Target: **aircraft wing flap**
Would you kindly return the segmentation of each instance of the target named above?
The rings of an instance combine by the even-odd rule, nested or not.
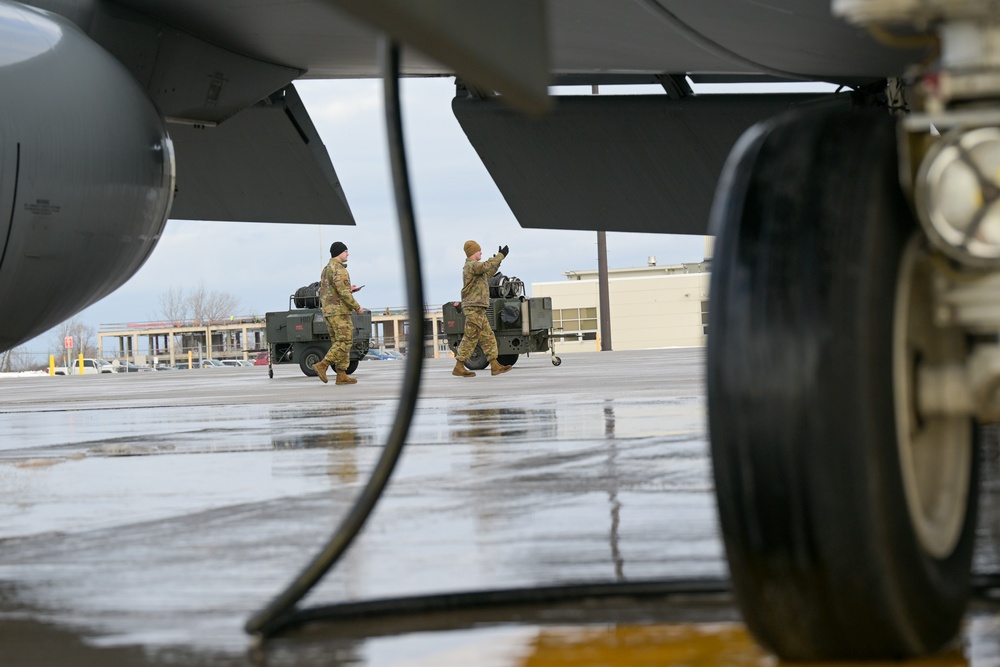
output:
[[[330,158],[293,86],[288,88],[249,108],[216,127],[171,124],[169,130],[175,146],[177,166],[177,191],[170,217],[176,219],[354,225],[355,221]]]
[[[719,174],[733,144],[749,126],[795,106],[809,103],[846,101],[847,95],[766,94],[701,95],[671,99],[664,95],[594,96],[565,96],[556,98],[553,111],[537,120],[512,112],[493,98],[456,97],[451,104],[457,119],[522,227],[706,235],[710,208]]]

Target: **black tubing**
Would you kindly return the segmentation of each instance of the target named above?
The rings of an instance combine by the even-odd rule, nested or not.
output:
[[[404,149],[398,84],[399,50],[396,43],[387,38],[382,41],[385,94],[385,108],[389,150],[403,253],[408,310],[418,317],[410,317],[410,341],[417,341],[421,348],[407,355],[405,372],[396,416],[384,450],[369,480],[347,515],[324,547],[288,586],[268,605],[251,616],[244,626],[246,632],[263,639],[294,620],[301,612],[294,607],[340,558],[360,531],[386,486],[404,446],[418,396],[422,368],[425,325],[423,316],[424,298],[419,262],[419,251]]]
[[[282,629],[288,629],[311,622],[339,620],[352,621],[389,616],[406,616],[440,612],[469,611],[479,609],[493,609],[506,606],[540,606],[577,601],[613,598],[659,598],[673,596],[715,595],[728,594],[731,586],[725,578],[689,578],[675,579],[642,580],[631,582],[594,582],[506,589],[490,589],[370,600],[313,607],[286,619]]]

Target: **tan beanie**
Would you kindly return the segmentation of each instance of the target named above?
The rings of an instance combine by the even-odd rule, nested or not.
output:
[[[467,240],[464,245],[464,250],[467,258],[468,257],[481,250],[481,246],[477,242],[473,240]]]

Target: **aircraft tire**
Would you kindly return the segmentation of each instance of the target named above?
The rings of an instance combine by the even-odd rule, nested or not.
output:
[[[479,344],[477,344],[473,352],[464,364],[467,369],[473,371],[483,370],[489,365],[489,361]]]
[[[313,366],[325,357],[327,350],[319,346],[310,346],[301,355],[299,364],[302,371],[307,377],[316,377],[317,374]]]
[[[913,463],[917,440],[900,435],[919,422],[913,402],[913,373],[922,351],[908,336],[924,324],[913,299],[900,297],[923,283],[912,253],[922,240],[898,182],[895,126],[888,115],[842,109],[785,116],[754,127],[739,141],[724,169],[712,211],[711,231],[717,236],[711,281],[707,373],[711,453],[721,527],[735,595],[746,623],[758,640],[784,660],[896,659],[933,652],[956,636],[968,597],[978,488],[978,463],[974,428],[968,419],[940,430],[930,444],[944,452],[921,465]],[[914,509],[908,491],[949,515],[944,539],[933,545],[934,523]],[[924,332],[931,354],[955,354],[953,333]],[[943,478],[932,469],[936,464],[950,468]],[[930,524],[930,541],[921,534],[921,524]]]

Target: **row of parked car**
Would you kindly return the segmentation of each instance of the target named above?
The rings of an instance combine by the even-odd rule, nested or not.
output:
[[[209,359],[196,359],[191,362],[190,367],[186,360],[182,360],[172,366],[165,363],[157,365],[153,370],[161,371],[170,370],[187,370],[190,368],[224,368],[254,366],[256,364],[250,361],[230,359],[223,360]],[[145,370],[151,370],[147,368]]]
[[[145,367],[140,367],[129,361],[116,360],[112,362],[101,358],[84,358],[81,365],[80,360],[75,360],[68,366],[55,366],[54,375],[100,374],[110,374],[118,372],[125,372],[148,371],[152,369]]]
[[[82,374],[102,374],[144,372],[188,369],[189,365],[186,360],[179,360],[173,365],[163,362],[159,363],[154,367],[138,365],[128,360],[119,360],[109,361],[102,358],[83,358]],[[259,361],[250,361],[231,359],[222,360],[208,359],[195,360],[191,363],[192,368],[217,368],[242,367],[260,365]],[[76,375],[81,373],[81,367],[79,361],[74,361],[69,367],[63,366],[54,367],[54,375]],[[267,365],[267,358],[266,353],[261,353],[263,357],[263,365]]]
[[[190,364],[184,359],[177,360],[173,365],[165,362],[160,362],[153,367],[147,366],[141,366],[127,360],[119,360],[109,361],[99,358],[85,358],[83,372],[87,374],[99,373],[167,371],[174,370],[188,370]],[[258,353],[252,362],[248,360],[226,359],[222,360],[210,359],[196,359],[192,361],[190,368],[224,368],[231,367],[264,366],[268,365],[268,353],[264,351]],[[365,355],[364,360],[391,360],[404,359],[403,355],[391,350],[383,351],[372,349]],[[73,363],[68,372],[65,366],[56,367],[55,375],[79,374],[79,364]]]

